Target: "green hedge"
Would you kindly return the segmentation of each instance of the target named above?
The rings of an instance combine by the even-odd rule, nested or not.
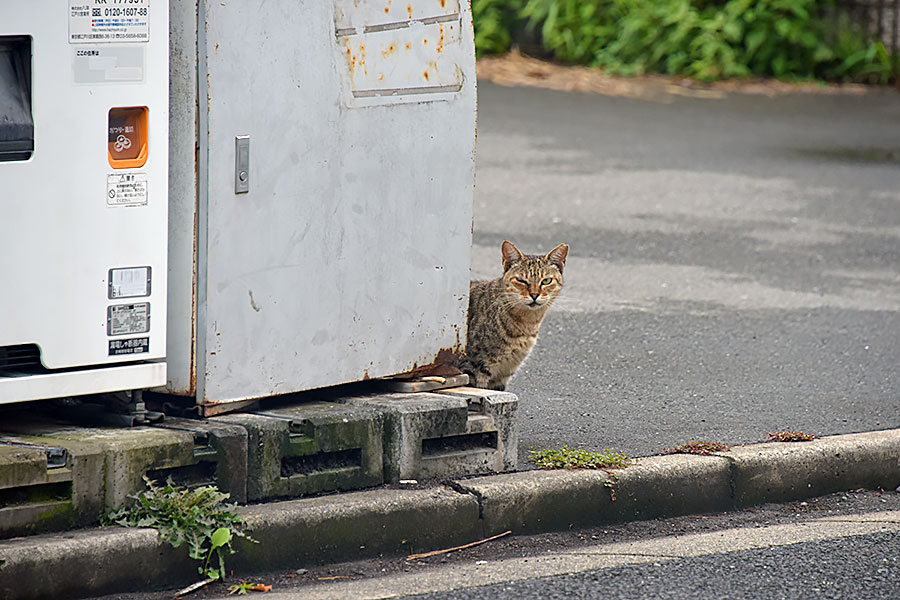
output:
[[[780,78],[887,83],[900,70],[881,42],[870,42],[845,14],[835,13],[834,0],[472,0],[476,49],[479,55],[506,52],[511,46],[535,38],[550,58],[564,62],[600,67],[613,74],[634,75],[652,72],[688,76],[702,80],[754,76],[772,76]]]

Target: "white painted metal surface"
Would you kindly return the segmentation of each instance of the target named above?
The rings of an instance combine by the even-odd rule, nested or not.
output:
[[[147,9],[118,31],[129,39],[121,42],[113,26],[104,30],[96,25],[104,16],[102,4],[93,0],[73,0],[51,4],[0,0],[0,36],[31,36],[32,107],[35,151],[29,160],[0,162],[0,347],[35,343],[40,349],[43,366],[52,369],[98,367],[73,373],[60,371],[29,384],[26,378],[0,376],[0,402],[83,393],[140,387],[157,381],[165,366],[126,370],[101,368],[122,363],[160,359],[165,356],[168,123],[167,88],[167,2],[158,0],[131,3],[135,10]],[[148,156],[143,167],[113,169],[108,161],[108,113],[112,107],[148,107]],[[108,277],[111,268],[150,267],[152,278],[149,294],[130,298],[111,298]],[[107,307],[137,303],[135,318],[142,319],[149,302],[149,331],[132,335],[109,335]],[[144,329],[119,321],[112,332]],[[118,201],[126,190],[138,190],[127,205]],[[126,353],[116,355],[109,344],[112,340]],[[122,175],[136,183],[118,185]],[[102,10],[99,17],[91,16],[92,9]]]
[[[172,281],[188,281],[188,265],[197,265],[194,296],[173,295],[169,328],[173,341],[183,345],[197,323],[190,361],[182,349],[170,351],[170,391],[196,394],[199,403],[226,403],[400,373],[433,362],[441,350],[458,351],[464,346],[470,260],[475,128],[475,66],[470,7],[447,0],[418,0],[405,3],[350,1],[311,3],[254,0],[237,3],[208,2],[200,7],[198,27],[200,86],[209,96],[200,100],[196,257],[188,261],[185,240],[178,243],[182,256],[172,258]],[[235,136],[250,135],[250,192],[235,195]],[[187,224],[194,198],[172,192],[172,215]],[[193,164],[173,164],[173,180],[187,184]],[[190,51],[191,41],[186,35],[181,48],[173,48],[173,54]]]
[[[77,396],[126,390],[150,388],[163,385],[166,379],[166,364],[162,362],[148,362],[135,364],[111,366],[100,369],[91,369],[45,373],[15,377],[11,376],[3,377],[0,386],[0,403],[9,403],[52,398]]]

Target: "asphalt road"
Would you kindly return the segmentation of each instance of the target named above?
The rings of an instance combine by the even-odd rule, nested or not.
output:
[[[532,579],[441,593],[408,597],[424,600],[472,600],[508,598],[563,599],[628,598],[681,600],[689,598],[768,599],[882,599],[898,597],[897,581],[900,577],[900,538],[895,531],[830,540],[771,547],[717,555],[598,570],[538,579]]]
[[[527,252],[547,251],[561,241],[571,244],[563,294],[546,319],[538,346],[507,388],[520,398],[520,464],[525,467],[530,447],[614,448],[636,457],[695,439],[749,444],[776,430],[795,429],[821,435],[900,427],[900,94],[888,91],[857,95],[792,94],[772,97],[732,94],[721,100],[667,96],[651,101],[525,88],[505,88],[480,81],[473,276],[495,278],[500,272],[500,242],[509,238]]]
[[[691,515],[536,535],[502,537],[480,545],[420,559],[388,557],[320,566],[306,565],[252,576],[246,583],[273,586],[264,597],[273,600],[344,600],[348,598],[420,598],[424,600],[470,600],[502,598],[725,598],[746,599],[896,598],[900,567],[900,492],[857,491],[830,495],[801,502],[771,504],[721,514]],[[185,597],[206,600],[232,598],[228,586],[240,583],[240,573],[225,582],[212,584]],[[105,596],[96,600],[162,600],[172,598],[177,589],[160,581],[160,591]]]

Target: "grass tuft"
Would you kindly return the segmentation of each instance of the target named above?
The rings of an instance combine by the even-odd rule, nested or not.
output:
[[[591,451],[572,449],[565,446],[558,450],[546,449],[542,450],[532,449],[528,461],[543,469],[610,469],[625,468],[631,464],[631,460],[623,453],[607,449],[603,451]]]

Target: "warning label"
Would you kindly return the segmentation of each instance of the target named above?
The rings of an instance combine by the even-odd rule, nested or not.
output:
[[[138,304],[116,305],[108,306],[108,335],[113,336],[143,333],[148,332],[150,327],[150,303],[136,303]]]
[[[135,338],[115,340],[109,340],[108,344],[109,350],[109,356],[123,355],[145,353],[149,352],[149,337]]]
[[[69,0],[69,43],[100,43],[145,42],[149,41],[149,0]]]
[[[147,174],[143,173],[130,173],[126,174],[109,174],[107,180],[107,206],[143,206],[148,204],[148,185]]]

